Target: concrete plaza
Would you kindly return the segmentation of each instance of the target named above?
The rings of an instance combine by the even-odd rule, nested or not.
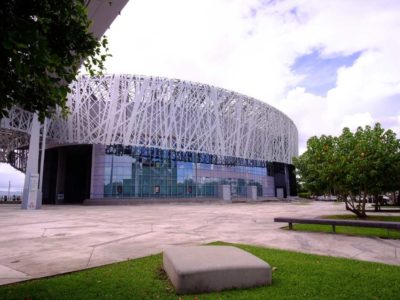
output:
[[[194,203],[148,204],[125,206],[45,206],[40,210],[33,211],[21,210],[19,206],[6,204],[0,206],[0,285],[19,281],[73,271],[158,253],[167,248],[176,245],[197,245],[215,241],[241,243],[313,253],[400,265],[400,240],[388,240],[376,238],[346,236],[335,234],[311,233],[290,231],[279,229],[285,224],[272,222],[274,217],[282,216],[315,217],[322,215],[347,213],[344,208],[344,204],[313,202],[308,203],[300,202],[282,203],[278,202],[240,203]]]

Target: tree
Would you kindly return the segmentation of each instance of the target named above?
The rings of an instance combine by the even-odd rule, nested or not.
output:
[[[307,151],[300,157],[294,159],[295,165],[300,176],[300,179],[303,183],[305,188],[313,195],[331,194],[335,187],[335,181],[331,179],[337,176],[337,166],[334,161],[336,159],[335,154],[335,150],[337,143],[337,139],[331,136],[326,136],[324,135],[319,138],[315,137],[310,138],[307,143]]]
[[[359,127],[354,134],[348,128],[344,128],[342,133],[339,137],[325,136],[310,138],[307,143],[307,151],[294,161],[299,174],[306,187],[315,194],[330,193],[335,194],[346,203],[346,208],[360,217],[366,217],[365,207],[369,199],[374,199],[376,204],[379,205],[378,199],[381,194],[398,190],[400,185],[400,142],[393,131],[383,129],[378,122],[372,129],[369,125],[364,128]]]
[[[75,79],[82,62],[86,59],[85,65],[91,75],[104,69],[103,63],[107,56],[107,38],[99,41],[89,32],[90,21],[83,0],[4,0],[0,9],[0,34],[1,38],[0,51],[0,118],[6,116],[9,109],[15,105],[19,106],[29,111],[38,112],[40,119],[51,115],[56,107],[60,107],[64,113],[67,113],[66,98],[69,89],[68,85]]]

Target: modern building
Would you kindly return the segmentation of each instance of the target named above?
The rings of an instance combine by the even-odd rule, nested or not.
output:
[[[120,199],[179,198],[209,198],[213,199],[237,197],[242,198],[284,197],[297,195],[292,158],[298,154],[298,134],[294,123],[283,113],[267,104],[243,95],[204,84],[153,77],[125,75],[109,75],[97,78],[82,77],[72,85],[68,101],[71,113],[66,119],[57,117],[40,124],[36,114],[14,107],[9,112],[9,116],[0,120],[0,162],[6,162],[26,173],[22,208],[38,209],[42,203],[80,203],[87,199],[116,202]],[[92,24],[91,31],[99,39],[129,0],[108,1],[86,0],[86,4]]]
[[[80,203],[86,199],[96,199],[101,202],[121,199],[188,198],[219,199],[228,193],[229,198],[249,198],[284,197],[297,195],[292,158],[297,155],[298,141],[296,126],[286,115],[269,105],[252,98],[230,91],[208,85],[180,80],[130,75],[107,75],[96,78],[82,77],[72,84],[68,102],[71,113],[66,120],[58,116],[48,123],[43,182],[43,203]]]

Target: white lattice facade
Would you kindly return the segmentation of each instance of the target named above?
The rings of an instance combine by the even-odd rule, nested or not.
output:
[[[48,134],[48,142],[55,144],[76,143],[81,144],[116,144],[155,147],[187,151],[191,151],[253,159],[291,163],[293,157],[298,155],[298,133],[295,125],[286,115],[269,105],[250,97],[208,85],[172,79],[126,75],[110,75],[98,78],[82,77],[71,85],[72,91],[67,98],[71,113],[66,120],[59,117],[52,120]],[[30,124],[32,117],[31,113],[16,108],[10,111],[10,118],[2,120],[1,127],[23,133],[29,133]]]
[[[267,104],[243,95],[208,85],[172,79],[126,75],[110,75],[98,78],[83,77],[72,84],[72,91],[68,98],[71,114],[66,121],[58,119],[51,124],[48,136],[52,143],[62,144],[71,143],[104,144],[102,145],[118,144],[134,146],[142,146],[189,151],[253,159],[291,163],[293,157],[297,155],[298,147],[297,129],[293,122],[280,111]]]
[[[43,178],[43,203],[80,202],[84,199],[166,197],[182,198],[191,197],[220,197],[221,186],[230,186],[231,196],[248,197],[252,193],[262,197],[296,195],[292,159],[298,152],[298,136],[296,126],[285,114],[265,103],[238,93],[208,85],[180,80],[129,75],[108,75],[96,78],[83,77],[72,83],[68,101],[70,113],[65,120],[59,114],[47,123],[47,147]],[[32,113],[14,107],[7,119],[1,120],[0,133],[3,142],[0,146],[0,160],[7,161],[23,171],[27,150],[17,150],[28,146],[30,129],[33,125]]]

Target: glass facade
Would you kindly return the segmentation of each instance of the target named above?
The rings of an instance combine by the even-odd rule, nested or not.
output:
[[[99,193],[93,197],[99,196],[116,198],[155,197],[218,197],[218,187],[222,185],[230,185],[232,197],[247,197],[247,186],[257,186],[257,196],[264,196],[267,183],[269,165],[266,161],[261,161],[199,153],[187,152],[141,147],[129,147],[118,145],[113,145],[101,148],[102,153],[98,153],[98,157],[94,174],[94,181],[97,186],[93,188]]]

